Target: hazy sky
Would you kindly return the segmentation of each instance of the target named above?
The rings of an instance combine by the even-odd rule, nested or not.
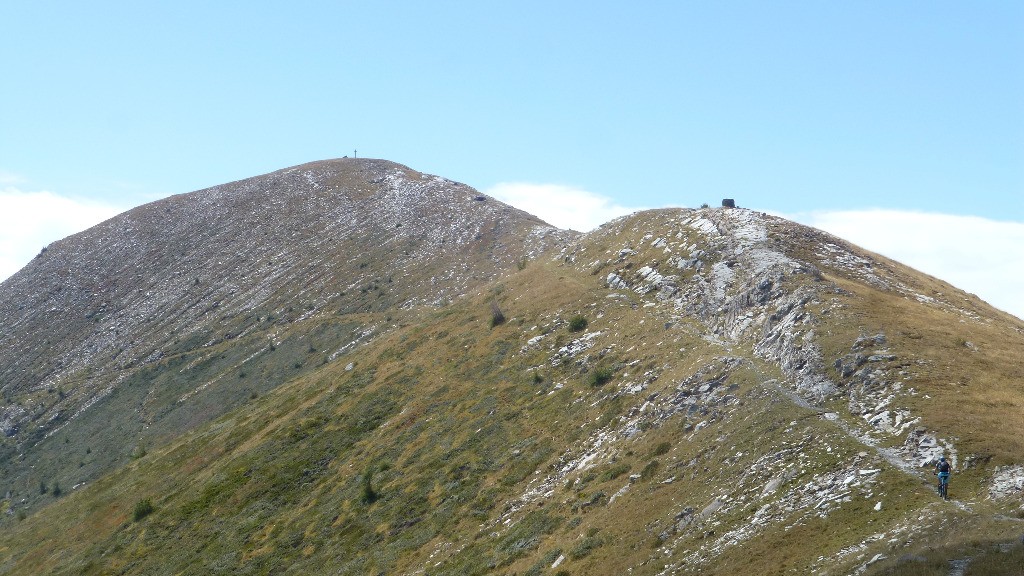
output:
[[[352,155],[385,158],[472,185],[561,225],[582,230],[625,212],[645,207],[718,205],[723,197],[823,228],[952,282],[1002,308],[1024,317],[1024,7],[1024,2],[509,2],[20,2],[0,2],[0,278],[10,275],[49,242],[137,204],[318,159]]]

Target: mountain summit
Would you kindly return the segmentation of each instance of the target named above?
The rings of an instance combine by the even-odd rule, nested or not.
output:
[[[385,330],[402,311],[445,303],[572,236],[451,180],[419,173],[392,162],[367,159],[342,159],[312,163],[143,205],[45,248],[31,263],[0,286],[0,374],[5,402],[0,411],[6,462],[33,446],[68,425],[106,428],[110,420],[120,422],[120,433],[91,429],[88,435],[111,436],[75,483],[86,480],[146,445],[194,426],[287,379],[285,374],[224,383],[225,370],[236,364],[238,373],[264,369],[262,359],[270,349],[300,347],[334,355]],[[174,382],[139,379],[142,370],[187,357],[191,365]],[[100,402],[138,384],[140,392],[124,402]],[[309,359],[323,360],[311,352],[292,361],[294,373],[310,368]]]
[[[618,219],[586,235],[559,230],[460,184],[385,161],[344,159],[308,164],[146,205],[53,245],[0,287],[0,375],[3,393],[5,522],[0,533],[0,574],[208,573],[577,574],[899,573],[957,561],[998,570],[1024,557],[1012,542],[1024,529],[1024,441],[1020,440],[1024,324],[954,287],[814,229],[746,209],[653,210]],[[949,502],[935,496],[930,469],[942,454],[954,463]]]

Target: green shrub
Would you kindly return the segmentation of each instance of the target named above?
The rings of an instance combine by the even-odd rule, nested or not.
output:
[[[657,456],[667,454],[670,450],[672,445],[669,441],[665,441],[660,443],[656,446],[652,452],[652,455]]]
[[[642,469],[641,474],[641,478],[644,480],[648,480],[652,478],[657,471],[660,465],[659,460],[652,460]]]
[[[147,498],[139,501],[134,505],[133,515],[134,521],[139,521],[150,514],[155,510],[150,499]]]
[[[569,320],[568,327],[569,331],[574,332],[579,332],[587,328],[588,324],[588,320],[582,315],[575,315]]]
[[[603,544],[603,540],[596,536],[587,536],[578,542],[569,552],[569,557],[574,560],[577,560],[587,556],[595,549],[599,547]]]
[[[592,387],[599,387],[611,381],[614,375],[614,371],[610,368],[605,366],[600,366],[594,368],[588,377],[588,384]]]
[[[506,321],[506,318],[498,305],[496,301],[491,301],[491,309],[492,313],[490,326],[493,328],[502,324]]]
[[[599,477],[599,481],[603,482],[612,480],[630,471],[630,466],[625,463],[620,463],[604,471]]]
[[[525,572],[525,576],[540,576],[544,574],[550,565],[551,566],[558,558],[563,551],[559,548],[555,548],[544,555]]]
[[[361,494],[361,501],[365,504],[371,504],[375,502],[379,499],[379,494],[374,489],[372,485],[372,478],[375,471],[371,465],[363,476],[363,480]]]

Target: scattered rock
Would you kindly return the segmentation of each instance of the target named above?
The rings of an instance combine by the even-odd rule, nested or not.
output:
[[[859,353],[848,354],[839,359],[836,360],[834,365],[837,373],[842,377],[846,378],[854,374],[857,369],[862,366],[868,361],[867,357]]]
[[[606,282],[607,286],[611,289],[628,289],[629,287],[627,283],[620,277],[614,273],[609,273],[606,278]]]
[[[887,558],[888,557],[883,554],[879,553],[872,557],[872,559],[867,562],[865,566],[870,566],[878,562]]]
[[[854,351],[872,347],[885,345],[887,343],[887,339],[883,333],[879,333],[873,336],[861,336],[857,338],[852,347]]]
[[[993,499],[1001,499],[1024,494],[1024,465],[1018,465],[1014,466],[997,467],[989,487],[989,497]]]

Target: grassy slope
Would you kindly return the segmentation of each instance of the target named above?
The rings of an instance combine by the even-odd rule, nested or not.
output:
[[[958,438],[957,445],[962,457],[973,454],[992,464],[1002,465],[1017,461],[1024,452],[1024,440],[1019,433],[1024,394],[1024,322],[994,310],[975,298],[960,300],[960,311],[941,305],[923,304],[897,293],[873,290],[841,278],[832,278],[853,296],[843,298],[844,308],[827,319],[822,341],[828,359],[837,358],[850,351],[849,345],[857,336],[886,333],[889,348],[898,354],[897,360],[886,367],[895,377],[916,389],[917,395],[901,397],[915,414],[921,415],[923,424],[943,436]],[[949,285],[922,274],[914,273],[911,281],[933,294],[957,295],[962,293]],[[913,272],[896,264],[903,273]]]
[[[143,447],[149,450],[320,364],[341,347],[387,330],[405,315],[402,309],[446,300],[514,266],[525,254],[574,235],[548,229],[545,241],[533,235],[538,219],[494,201],[477,201],[471,189],[383,161],[346,159],[309,164],[148,204],[56,244],[4,286],[0,304],[0,341],[0,412],[6,428],[0,438],[0,498],[0,512],[9,505],[26,514],[53,499],[39,492],[41,484],[66,490],[124,465]]]
[[[701,339],[698,328],[645,307],[639,295],[609,299],[599,277],[564,266],[536,263],[483,292],[415,320],[377,341],[254,399],[219,420],[139,459],[16,524],[0,536],[0,574],[400,573],[421,570],[428,574],[543,573],[563,554],[561,568],[575,574],[658,574],[667,563],[705,574],[809,572],[812,568],[842,573],[887,546],[884,541],[870,542],[848,554],[835,555],[874,534],[916,540],[915,546],[956,546],[965,535],[946,522],[959,517],[975,539],[1009,537],[1010,527],[935,501],[928,485],[893,469],[810,410],[798,407],[761,382],[779,374],[750,360],[734,365],[714,360],[733,353]],[[821,329],[827,359],[843,355],[860,332],[884,331],[901,354],[919,355],[926,363],[906,366],[913,385],[939,401],[914,405],[929,425],[943,431],[959,426],[969,450],[1004,462],[1018,446],[1005,417],[1019,399],[1012,378],[1021,365],[1011,349],[1019,335],[983,321],[965,324],[967,346],[935,325],[950,326],[946,312],[924,313],[905,298],[876,292],[838,277],[841,286],[855,294]],[[824,518],[802,509],[787,509],[780,496],[814,498],[807,484],[854,461],[860,468],[882,468],[877,484],[858,489]],[[735,400],[657,419],[642,407],[654,392],[664,396],[709,364],[708,380],[720,377]],[[620,430],[635,422],[636,435],[601,446],[595,467],[572,472],[552,485],[550,498],[522,498],[539,480],[577,456],[606,430]],[[549,351],[580,337],[566,329],[569,317],[586,315],[597,344],[584,355],[551,367]],[[778,520],[729,545],[726,535],[743,533],[762,508]],[[718,498],[727,505],[680,528],[677,516],[689,506],[699,513]],[[656,377],[640,395],[622,394],[623,386],[649,373]],[[587,383],[598,366],[614,370],[614,380],[600,387]],[[794,470],[775,494],[761,494],[768,477]],[[150,498],[156,511],[135,522],[132,508]],[[509,321],[491,328],[491,301],[497,301]],[[977,495],[984,479],[966,474],[960,481]],[[957,377],[984,374],[996,375],[950,387]],[[543,334],[540,346],[526,347],[528,339]],[[944,409],[955,397],[961,410]],[[716,561],[704,562],[716,546]],[[1004,352],[1014,361],[998,364]]]

